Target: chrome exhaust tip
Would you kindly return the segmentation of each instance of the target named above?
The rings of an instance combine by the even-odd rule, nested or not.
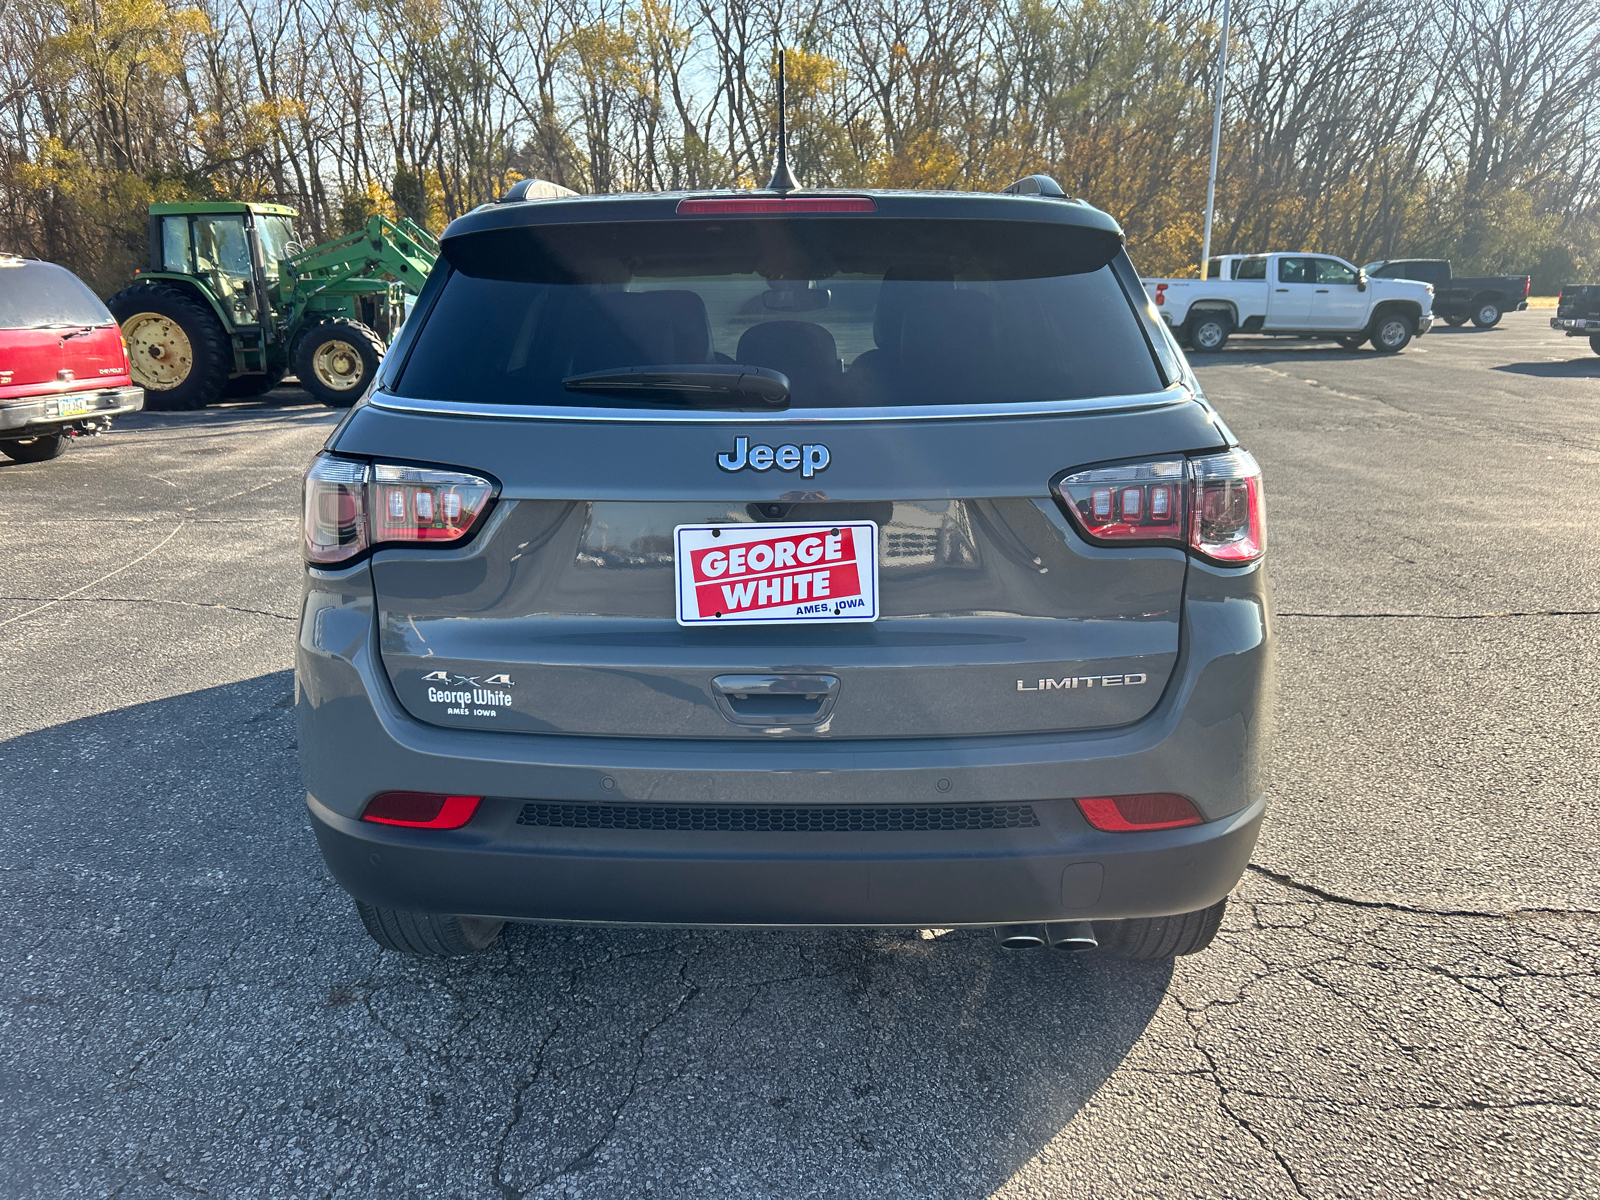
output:
[[[1038,924],[1015,924],[994,927],[994,935],[1001,946],[1010,949],[1036,948],[1047,943],[1045,926]]]
[[[1098,949],[1098,941],[1091,922],[1083,921],[1074,922],[1052,922],[1045,926],[1046,934],[1050,945],[1056,950],[1068,952],[1084,952]]]

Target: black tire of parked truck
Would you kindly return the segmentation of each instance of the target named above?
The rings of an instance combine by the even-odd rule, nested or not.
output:
[[[1374,349],[1382,353],[1398,353],[1408,345],[1415,333],[1415,324],[1413,318],[1401,312],[1387,312],[1375,317],[1369,329],[1368,335]]]
[[[1335,339],[1338,345],[1350,350],[1357,350],[1368,341],[1368,336],[1364,333],[1358,336],[1344,337],[1339,337]]]
[[[1198,953],[1210,945],[1219,929],[1228,902],[1225,898],[1211,907],[1194,912],[1165,917],[1127,919],[1116,921],[1094,921],[1093,926],[1102,951],[1120,957],[1132,959],[1157,959]]]
[[[503,921],[479,918],[417,913],[373,906],[357,900],[355,904],[366,931],[384,949],[428,957],[463,957],[481,952],[497,939],[504,925]]]
[[[1459,327],[1463,325],[1467,322],[1468,318],[1463,315],[1450,315],[1443,318],[1446,324],[1452,327]]]
[[[1494,299],[1486,297],[1480,297],[1474,301],[1473,307],[1472,320],[1475,326],[1483,329],[1492,328],[1500,322],[1503,312],[1500,302]]]
[[[1224,348],[1233,330],[1232,321],[1226,313],[1215,311],[1204,311],[1190,316],[1187,325],[1186,341],[1197,353],[1216,353]]]
[[[43,434],[24,440],[0,442],[0,453],[19,463],[34,463],[52,460],[62,454],[70,443],[70,436],[65,431]]]
[[[1600,355],[1600,334],[1596,334],[1590,336],[1589,343],[1592,350],[1598,355]]]

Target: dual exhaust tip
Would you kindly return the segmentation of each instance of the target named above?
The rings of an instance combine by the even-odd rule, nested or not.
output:
[[[1009,949],[1026,949],[1048,945],[1063,952],[1083,952],[1098,949],[1098,941],[1091,922],[1085,921],[1015,924],[994,927],[995,937],[1002,947]]]

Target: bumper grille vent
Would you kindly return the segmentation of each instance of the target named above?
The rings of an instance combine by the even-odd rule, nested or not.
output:
[[[520,825],[581,829],[740,832],[877,832],[989,830],[1037,827],[1041,824],[1031,806],[1024,804],[993,804],[871,807],[863,806],[817,807],[795,806],[709,806],[532,802],[524,804],[516,822]]]

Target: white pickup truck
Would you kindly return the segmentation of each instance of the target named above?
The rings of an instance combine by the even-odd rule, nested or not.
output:
[[[1368,277],[1360,268],[1334,256],[1309,253],[1275,253],[1263,255],[1222,256],[1208,261],[1208,279],[1143,279],[1143,284],[1162,317],[1182,342],[1198,352],[1219,351],[1234,332],[1332,339],[1352,350],[1369,341],[1379,352],[1394,353],[1431,328],[1433,287],[1416,281]]]

